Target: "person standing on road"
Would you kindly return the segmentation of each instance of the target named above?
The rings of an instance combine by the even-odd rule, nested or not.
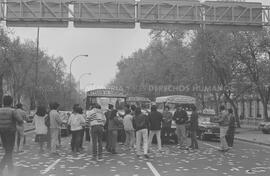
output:
[[[188,116],[186,111],[180,106],[178,106],[176,111],[173,116],[173,120],[175,121],[176,125],[176,131],[178,139],[178,145],[179,145],[181,149],[186,149],[186,124],[188,120]]]
[[[7,95],[3,97],[3,107],[0,108],[0,135],[3,147],[5,151],[5,153],[0,163],[0,175],[2,175],[5,167],[8,166],[8,168],[9,174],[13,174],[14,170],[12,153],[14,148],[15,138],[16,128],[16,124],[21,125],[23,124],[23,119],[17,113],[13,108],[11,108],[13,101],[12,97],[8,95]]]
[[[220,151],[227,152],[229,150],[227,142],[225,137],[228,129],[229,124],[229,120],[227,110],[226,112],[225,106],[221,105],[223,106],[220,106],[220,113],[219,120],[216,122],[219,123],[220,129],[220,144],[221,146]]]
[[[198,125],[198,115],[195,104],[194,106],[191,107],[192,111],[190,122],[190,133],[191,143],[190,148],[193,149],[198,149],[197,135]]]
[[[60,117],[60,115],[57,110],[58,110],[59,106],[60,105],[56,102],[52,102],[54,103],[50,103],[49,121],[50,121],[50,131],[51,149],[51,154],[54,155],[59,155],[59,153],[57,153],[56,148],[58,144],[59,128],[59,127],[62,123],[62,121]]]
[[[112,111],[114,107],[112,104],[108,104],[108,109],[105,113],[106,121],[104,126],[105,132],[106,149],[109,153],[110,152],[109,149],[109,133],[108,126],[109,120],[111,116]]]
[[[123,122],[119,119],[123,119],[119,117],[118,114],[117,110],[113,109],[115,110],[112,110],[111,115],[109,119],[108,126],[108,130],[109,146],[108,151],[112,153],[113,154],[117,154],[116,149],[117,139],[118,135],[118,131],[121,127],[124,124],[122,124]]]
[[[24,111],[21,103],[18,103],[16,106],[16,111],[19,116],[23,119],[24,123],[20,125],[17,124],[16,129],[17,127],[17,130],[15,140],[15,148],[17,152],[23,152],[23,147],[25,138],[24,131],[24,124],[26,121],[27,116],[25,111]]]
[[[162,135],[161,140],[162,138],[162,143],[169,144],[171,133],[172,129],[171,131],[172,114],[173,113],[169,112],[169,106],[165,106],[164,111],[162,115],[163,116],[162,131]]]
[[[123,121],[124,127],[126,138],[125,145],[130,148],[128,149],[133,149],[135,141],[135,135],[133,126],[132,122],[133,116],[131,115],[131,111],[130,109],[126,109],[125,115]]]
[[[37,111],[33,119],[32,125],[33,124],[35,127],[36,137],[38,144],[39,142],[40,149],[39,153],[43,153],[44,151],[43,146],[45,141],[46,142],[48,140],[47,137],[48,128],[47,127],[45,124],[45,119],[47,116],[46,111],[46,107],[44,106],[38,106],[37,109]]]
[[[141,109],[140,107],[137,107],[135,111],[135,116],[133,119],[133,126],[136,132],[136,148],[137,156],[140,157],[141,153],[141,143],[143,140],[143,151],[144,157],[148,159],[149,158],[148,153],[148,120],[146,115],[142,114]]]
[[[233,110],[231,108],[229,109],[228,110],[229,126],[227,131],[226,140],[228,144],[229,147],[233,147],[234,140],[235,128],[235,116],[233,114]]]
[[[82,134],[83,127],[85,123],[85,120],[82,114],[80,114],[80,107],[78,106],[73,106],[73,112],[70,117],[68,122],[69,126],[70,124],[72,137],[71,140],[71,148],[73,153],[79,152],[80,150],[80,149]]]
[[[149,126],[150,134],[149,133],[148,148],[150,149],[154,135],[156,135],[158,146],[158,151],[160,151],[162,150],[161,141],[161,126],[163,119],[163,117],[161,113],[157,111],[157,108],[154,104],[151,108],[151,111],[148,117]]]
[[[91,112],[90,117],[89,115],[89,120],[91,128],[92,144],[92,148],[93,160],[102,159],[102,143],[104,128],[104,126],[106,122],[106,118],[101,109],[101,106],[99,105],[95,105],[94,109]]]

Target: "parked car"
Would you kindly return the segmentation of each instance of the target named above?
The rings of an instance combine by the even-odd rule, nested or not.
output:
[[[202,140],[219,139],[220,135],[220,128],[218,123],[215,123],[211,122],[211,117],[201,117],[203,116],[199,117],[199,121],[197,135],[201,141]]]
[[[28,123],[32,123],[36,112],[35,110],[31,110],[29,113],[29,114],[26,119],[27,124]]]
[[[261,122],[259,125],[259,129],[262,130],[263,133],[266,134],[270,134],[270,122]]]

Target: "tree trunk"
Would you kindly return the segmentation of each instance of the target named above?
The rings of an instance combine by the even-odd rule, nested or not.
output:
[[[3,74],[1,74],[0,77],[0,107],[2,107],[3,91]]]
[[[263,110],[264,116],[265,121],[270,121],[270,119],[268,117],[267,104],[268,104],[264,99],[262,102],[263,106]]]

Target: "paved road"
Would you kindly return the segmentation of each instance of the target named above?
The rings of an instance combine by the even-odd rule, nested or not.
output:
[[[17,167],[17,176],[26,176],[30,175],[37,176],[108,176],[223,176],[233,176],[250,175],[263,176],[270,175],[270,148],[247,143],[243,142],[237,141],[234,148],[227,153],[222,153],[217,150],[218,143],[216,142],[207,141],[199,142],[200,149],[196,151],[186,151],[180,150],[173,145],[168,146],[164,146],[164,152],[158,153],[154,148],[150,155],[151,159],[136,158],[134,151],[129,151],[123,146],[119,146],[118,155],[111,155],[105,152],[104,160],[97,162],[91,161],[91,156],[90,152],[87,148],[87,143],[85,143],[85,151],[77,156],[72,156],[68,144],[71,138],[62,138],[61,157],[50,157],[48,153],[42,154],[38,154],[38,147],[33,140],[34,136],[33,132],[29,132],[27,138],[28,140],[25,149],[25,153],[14,154],[16,169]],[[0,153],[2,154],[2,149]]]

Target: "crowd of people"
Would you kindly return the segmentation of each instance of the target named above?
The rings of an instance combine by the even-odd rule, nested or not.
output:
[[[69,114],[68,123],[70,127],[71,137],[70,147],[73,154],[83,151],[83,140],[85,135],[86,141],[91,141],[92,147],[92,160],[98,160],[102,159],[103,151],[103,140],[106,143],[105,148],[110,154],[118,154],[117,144],[118,140],[124,143],[128,150],[134,150],[138,157],[142,157],[149,158],[149,152],[155,150],[151,150],[154,135],[157,138],[157,152],[162,151],[162,145],[169,142],[172,135],[176,134],[179,149],[187,150],[188,149],[195,150],[199,148],[197,140],[198,120],[198,114],[195,106],[191,107],[192,112],[190,118],[183,107],[178,106],[173,115],[168,105],[164,107],[164,111],[160,113],[155,105],[151,106],[151,111],[147,114],[143,113],[140,107],[133,105],[125,105],[125,114],[121,114],[115,109],[113,105],[109,104],[107,112],[102,111],[100,104],[93,104],[88,110],[84,111],[79,104],[74,104],[72,113]],[[2,145],[6,153],[0,163],[0,174],[7,165],[8,169],[11,173],[13,169],[12,154],[16,142],[16,152],[23,152],[24,132],[24,121],[26,117],[26,113],[23,109],[21,104],[17,104],[16,108],[12,108],[13,100],[11,96],[3,96],[3,106],[0,110],[0,132]],[[59,130],[63,122],[58,111],[59,105],[57,102],[49,103],[49,109],[45,106],[38,106],[32,122],[35,128],[36,135],[35,140],[39,145],[41,154],[45,151],[44,146],[46,142],[51,155],[56,156],[60,156],[57,151],[61,144],[61,131]],[[233,144],[234,128],[234,118],[232,109],[226,110],[224,106],[220,106],[220,117],[215,122],[220,124],[220,135],[221,151],[227,152]],[[189,126],[190,142],[189,147],[187,144],[187,126]],[[173,119],[175,121],[176,127],[175,133],[171,127]]]

